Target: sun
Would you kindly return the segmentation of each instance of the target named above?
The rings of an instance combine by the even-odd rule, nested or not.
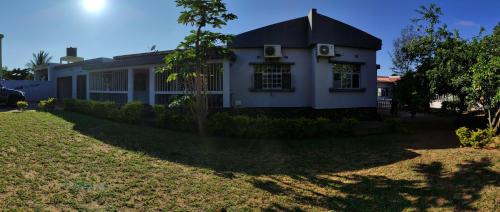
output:
[[[105,6],[106,2],[106,0],[82,0],[83,4],[83,5],[85,9],[86,10],[90,12],[98,12],[102,10]]]

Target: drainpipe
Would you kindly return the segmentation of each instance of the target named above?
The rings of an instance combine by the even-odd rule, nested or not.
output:
[[[2,57],[2,40],[4,37],[4,35],[2,34],[0,34],[0,69],[3,68]]]

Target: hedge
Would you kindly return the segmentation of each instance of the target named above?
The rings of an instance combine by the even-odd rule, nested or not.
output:
[[[273,118],[264,116],[254,117],[243,115],[232,115],[226,112],[220,112],[212,115],[208,118],[206,123],[208,134],[215,136],[237,137],[244,138],[293,138],[297,139],[306,138],[312,138],[332,136],[343,136],[352,134],[354,125],[357,123],[357,119],[345,119],[337,123],[325,118]],[[155,113],[159,116],[159,126],[169,129],[196,132],[197,127],[193,118],[189,116],[185,112],[167,108],[164,106],[154,106]]]
[[[89,115],[101,118],[133,124],[138,123],[141,121],[143,115],[144,107],[141,102],[134,102],[128,103],[121,107],[113,102],[109,101],[100,102],[102,101],[83,100],[69,99],[65,99],[64,104],[65,110]]]

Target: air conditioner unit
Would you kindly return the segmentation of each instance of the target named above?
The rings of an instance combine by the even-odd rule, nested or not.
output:
[[[330,44],[318,44],[317,47],[317,56],[326,57],[333,57],[335,56],[334,45]]]
[[[282,57],[281,45],[264,45],[264,57],[267,58],[278,58]]]

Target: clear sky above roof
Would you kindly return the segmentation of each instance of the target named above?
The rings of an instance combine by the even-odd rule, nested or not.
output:
[[[99,57],[111,57],[117,55],[146,52],[155,44],[159,50],[174,49],[191,28],[176,23],[180,9],[175,7],[175,2],[170,0],[105,0],[103,5],[88,5],[83,2],[87,0],[0,0],[0,33],[5,35],[3,42],[3,63],[10,68],[23,67],[29,60],[32,53],[42,50],[48,51],[56,61],[65,54],[65,48],[71,46],[78,47],[79,55],[88,59]],[[223,31],[229,33],[236,34],[271,24],[307,15],[310,8],[316,8],[320,13],[351,25],[382,39],[384,47],[378,53],[378,63],[382,65],[378,75],[389,75],[391,64],[389,53],[392,48],[392,41],[399,36],[400,30],[410,23],[410,19],[416,16],[415,9],[420,5],[434,2],[443,9],[444,15],[443,20],[449,27],[459,29],[467,38],[476,35],[482,25],[489,32],[500,20],[500,1],[496,0],[473,1],[459,0],[438,1],[416,0],[403,1],[393,0],[368,1],[361,0],[227,0],[228,9],[239,16],[238,20],[231,22]]]

